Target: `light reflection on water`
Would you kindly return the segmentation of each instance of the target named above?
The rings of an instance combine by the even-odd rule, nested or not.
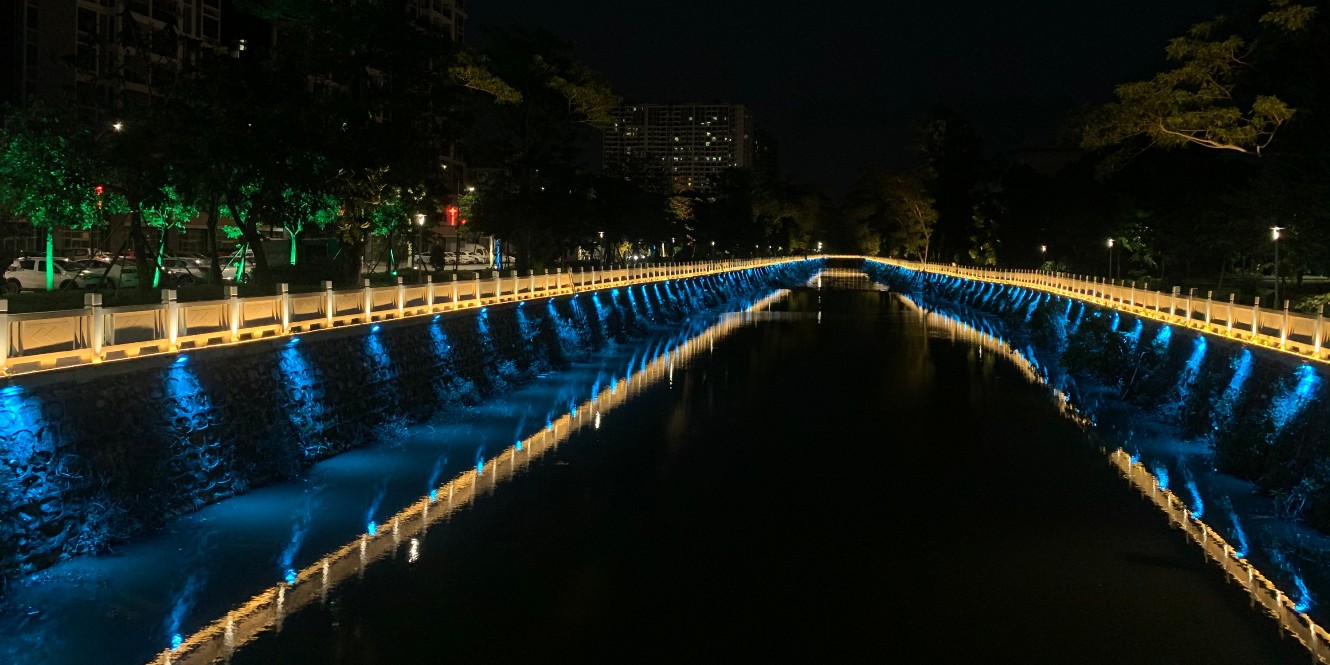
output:
[[[514,444],[435,489],[382,522],[392,529],[372,529],[294,574],[294,581],[285,581],[267,589],[156,657],[151,663],[209,663],[228,658],[231,653],[269,629],[279,628],[285,616],[313,602],[325,602],[329,591],[353,576],[359,579],[369,565],[391,555],[407,543],[407,558],[411,563],[428,554],[422,552],[421,539],[426,530],[481,494],[490,492],[585,426],[599,427],[603,418],[646,388],[667,379],[673,363],[684,362],[701,351],[711,352],[716,339],[753,322],[750,315],[742,313],[723,316],[715,325],[671,348],[663,349],[648,362],[639,364],[639,371],[628,374],[574,408],[549,421],[547,427]],[[749,312],[760,310],[789,294],[782,290],[751,305]]]

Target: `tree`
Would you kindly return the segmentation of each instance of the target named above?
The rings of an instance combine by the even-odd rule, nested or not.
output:
[[[173,184],[164,184],[152,196],[143,200],[140,204],[140,215],[144,224],[157,231],[157,237],[153,247],[151,257],[140,257],[146,259],[150,258],[152,271],[151,288],[159,288],[163,255],[169,232],[182,230],[186,222],[199,214],[198,208],[183,198]]]
[[[939,108],[926,113],[915,128],[912,150],[923,162],[918,174],[935,204],[937,212],[933,254],[944,260],[960,261],[977,250],[971,240],[983,234],[975,229],[975,207],[988,198],[991,167],[986,159],[983,139],[974,125],[951,109]]]
[[[501,175],[481,184],[473,222],[479,229],[518,243],[518,268],[530,268],[540,240],[571,236],[568,219],[552,212],[580,208],[588,187],[580,176],[579,159],[593,133],[614,123],[610,111],[621,102],[604,77],[573,58],[571,46],[547,32],[512,28],[494,32],[481,52],[469,56],[465,63],[482,63],[493,76],[458,75],[468,87],[485,91],[474,97],[477,111],[467,137],[471,165]]]
[[[1272,38],[1272,34],[1306,30],[1316,10],[1287,0],[1271,0],[1271,10],[1261,15],[1255,26],[1242,26],[1224,16],[1194,25],[1186,35],[1171,40],[1166,50],[1167,58],[1178,65],[1147,80],[1124,84],[1115,89],[1117,100],[1094,111],[1083,126],[1082,145],[1095,150],[1130,143],[1135,153],[1152,146],[1171,148],[1192,145],[1258,156],[1270,145],[1279,129],[1293,117],[1295,110],[1278,96],[1261,92],[1261,80],[1252,69],[1252,62],[1264,39]],[[1244,29],[1258,35],[1250,38],[1234,32]]]
[[[106,186],[103,166],[93,158],[92,138],[86,130],[72,126],[40,108],[6,113],[0,133],[0,210],[27,221],[45,233],[46,290],[55,289],[53,270],[54,235],[57,230],[86,230],[104,224],[105,215],[125,212],[127,208],[123,196]]]
[[[863,172],[854,190],[847,196],[846,213],[849,218],[864,224],[875,231],[886,243],[885,251],[892,255],[928,260],[930,256],[930,241],[939,215],[923,178],[918,172],[893,172],[868,169]]]

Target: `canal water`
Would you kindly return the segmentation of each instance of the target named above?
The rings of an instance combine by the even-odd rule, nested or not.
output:
[[[899,295],[872,291],[809,288],[729,322],[670,355],[687,336],[665,332],[538,381],[483,408],[404,433],[400,440],[326,461],[300,482],[260,490],[206,509],[113,556],[63,565],[13,592],[0,638],[5,663],[143,663],[279,580],[288,565],[298,571],[359,537],[361,567],[297,606],[295,592],[319,584],[319,575],[304,573],[277,602],[281,620],[228,652],[232,663],[432,663],[456,660],[728,660],[791,659],[955,662],[1013,658],[1025,663],[1279,663],[1308,661],[1308,654],[1264,617],[1114,471],[1094,442],[1011,360],[935,324]],[[389,555],[366,558],[366,532],[389,528],[391,516],[458,472],[472,474],[471,497],[419,532],[396,534]],[[561,439],[535,457],[486,470],[482,460],[544,424]],[[444,497],[420,503],[442,515]],[[556,407],[567,429],[550,420]]]

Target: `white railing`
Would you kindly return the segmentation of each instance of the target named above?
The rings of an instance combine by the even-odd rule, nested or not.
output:
[[[1212,290],[1201,296],[1193,288],[1184,293],[1177,286],[1170,292],[1151,291],[1147,282],[1139,286],[1134,282],[1029,270],[995,270],[872,258],[866,260],[908,269],[995,283],[1015,285],[1060,295],[1171,324],[1179,325],[1250,344],[1281,350],[1310,359],[1327,360],[1324,308],[1314,316],[1290,311],[1287,299],[1279,310],[1262,307],[1258,296],[1252,304],[1239,304],[1231,293],[1227,300],[1214,300]]]
[[[799,259],[784,257],[583,269],[520,275],[515,271],[476,273],[474,278],[435,282],[428,276],[424,284],[406,285],[399,276],[395,285],[373,288],[366,279],[360,289],[333,290],[331,282],[324,281],[320,292],[290,293],[286,284],[279,284],[276,295],[240,298],[236,287],[227,287],[227,297],[221,301],[179,302],[174,290],[163,290],[161,304],[103,308],[101,293],[86,293],[84,309],[20,314],[8,313],[8,302],[0,298],[0,373],[12,375],[148,356],[387,320],[429,315],[470,308],[655,281],[702,276],[791,262]]]

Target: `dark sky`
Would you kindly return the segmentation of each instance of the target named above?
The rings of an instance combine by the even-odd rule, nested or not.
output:
[[[991,152],[1007,152],[1025,143],[1046,143],[1064,114],[1084,103],[1107,99],[1115,84],[1147,77],[1162,63],[1165,42],[1193,23],[1217,15],[1221,0],[1028,0],[1015,2],[941,0],[925,1],[768,0],[764,1],[669,0],[646,3],[629,0],[476,0],[469,4],[468,40],[482,42],[486,25],[539,25],[573,42],[580,59],[609,77],[616,91],[628,101],[722,101],[749,104],[757,120],[779,139],[782,173],[797,180],[818,184],[834,195],[850,189],[859,164],[902,165],[908,124],[922,113],[941,104],[952,108],[978,126]]]

